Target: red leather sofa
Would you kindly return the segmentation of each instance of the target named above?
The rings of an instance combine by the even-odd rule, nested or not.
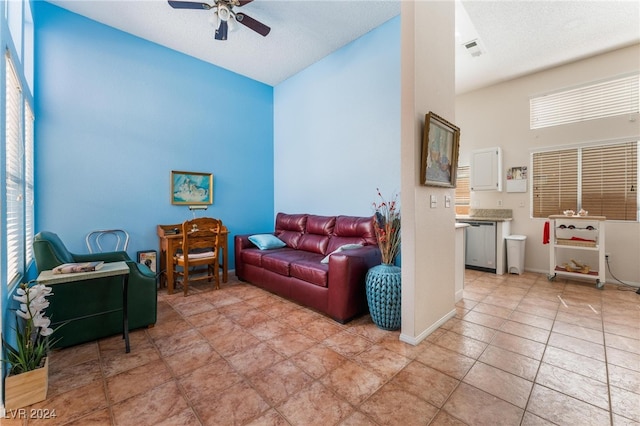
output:
[[[237,235],[234,240],[235,258],[235,272],[239,279],[250,283],[324,313],[339,322],[344,323],[367,311],[365,277],[368,269],[381,263],[381,258],[374,231],[372,217],[334,216],[321,216],[305,214],[291,214],[277,213],[274,235],[285,243],[286,247],[262,250],[248,240],[251,235]],[[362,247],[332,253],[348,244],[361,244]],[[328,263],[320,262],[330,253]]]

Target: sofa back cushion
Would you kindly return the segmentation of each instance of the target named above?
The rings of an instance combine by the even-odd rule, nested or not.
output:
[[[332,237],[330,239],[327,252],[332,252],[342,246],[348,244],[377,245],[372,217],[337,216],[336,219]]]
[[[314,253],[325,255],[329,244],[330,235],[333,233],[336,220],[335,216],[327,216],[307,215],[306,231],[300,239],[298,246],[299,249]]]
[[[308,215],[304,214],[292,214],[278,213],[276,218],[275,231],[275,235],[284,242],[285,242],[287,246],[298,250],[298,247],[299,242],[306,228],[307,218]]]

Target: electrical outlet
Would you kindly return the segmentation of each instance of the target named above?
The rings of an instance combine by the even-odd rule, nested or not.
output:
[[[611,255],[609,253],[605,253],[605,257],[607,260],[611,260]]]
[[[497,206],[501,207],[503,204],[502,200],[500,199],[498,200],[497,201]]]

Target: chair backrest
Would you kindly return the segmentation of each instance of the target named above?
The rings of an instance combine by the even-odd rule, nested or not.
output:
[[[119,229],[109,229],[107,230],[98,230],[90,232],[86,237],[86,243],[89,253],[111,252],[116,251],[126,251],[129,243],[129,235],[126,231]]]
[[[34,255],[38,272],[45,270],[50,270],[64,263],[71,263],[75,261],[72,253],[68,251],[66,247],[57,234],[47,231],[42,231],[35,235],[33,245],[34,251]]]
[[[185,254],[195,250],[212,250],[214,254],[218,252],[219,236],[222,226],[222,222],[217,219],[204,217],[185,221],[182,225],[182,234],[183,238],[182,249]]]

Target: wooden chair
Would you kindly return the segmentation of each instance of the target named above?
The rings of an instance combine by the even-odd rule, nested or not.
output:
[[[182,252],[175,255],[173,259],[174,276],[176,281],[178,276],[182,276],[182,283],[185,297],[187,295],[189,282],[204,279],[215,279],[215,288],[219,290],[218,258],[219,236],[222,226],[221,220],[210,218],[198,218],[185,221],[182,225]],[[202,275],[194,276],[190,278],[190,274],[194,272],[190,268],[200,266],[206,266],[206,275]],[[182,271],[178,271],[178,266],[182,267]]]

